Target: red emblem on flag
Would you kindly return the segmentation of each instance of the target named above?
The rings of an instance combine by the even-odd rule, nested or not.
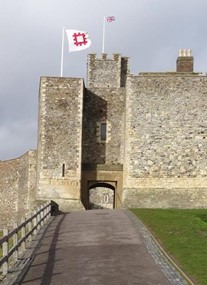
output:
[[[78,51],[88,48],[91,44],[91,40],[89,38],[88,33],[84,31],[74,30],[66,30],[66,32],[68,39],[69,48],[69,52]]]
[[[80,33],[81,32],[77,33],[74,33],[73,36],[74,45],[76,46],[80,46],[85,45],[88,43],[86,36],[86,34],[84,33]]]

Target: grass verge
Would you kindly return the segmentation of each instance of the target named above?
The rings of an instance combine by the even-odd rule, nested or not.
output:
[[[130,209],[134,214],[139,217],[166,251],[187,275],[191,277],[194,282],[199,285],[207,285],[207,209],[192,209],[187,210],[183,209]]]

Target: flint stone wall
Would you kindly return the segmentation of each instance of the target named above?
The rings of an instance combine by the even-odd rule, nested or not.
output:
[[[16,159],[5,161],[0,161],[0,206],[1,210],[0,221],[0,229],[7,226],[11,227],[14,222],[20,222],[21,218],[25,216],[29,212],[33,210],[35,206],[35,189],[36,167],[36,151],[30,151]]]
[[[61,210],[61,203],[67,200],[69,204],[74,204],[74,200],[80,201],[81,158],[82,150],[82,123],[84,83],[82,79],[72,78],[42,77],[40,82],[39,109],[38,148],[37,171],[38,175],[37,180],[37,198],[41,200],[53,200],[59,204]]]
[[[127,82],[126,111],[125,142],[124,187],[124,196],[123,198],[125,205],[142,205],[141,199],[142,195],[148,197],[148,206],[164,205],[185,207],[200,206],[206,207],[207,201],[207,186],[206,182],[207,174],[207,106],[207,77],[203,76],[186,74],[182,75],[174,74],[142,74],[138,76],[130,76]],[[172,184],[168,183],[169,178],[173,178],[177,186],[176,192],[170,190]],[[189,178],[192,183],[179,186],[180,178]],[[192,178],[201,179],[201,182],[198,188],[194,188]],[[154,186],[146,185],[145,181],[150,178]],[[156,195],[161,202],[157,204],[153,197]],[[159,187],[152,181],[159,179]],[[137,191],[133,190],[137,187]]]
[[[124,123],[125,111],[124,113],[125,105],[125,88],[108,88],[106,89],[94,88],[86,91],[84,99],[83,133],[83,163],[96,164],[114,165],[119,164],[123,164],[124,134]],[[97,135],[98,122],[107,122],[107,142],[99,142]]]

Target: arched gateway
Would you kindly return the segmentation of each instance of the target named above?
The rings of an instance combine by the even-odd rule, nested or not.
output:
[[[83,204],[86,209],[97,209],[106,208],[110,209],[117,208],[121,207],[121,200],[123,184],[123,170],[121,165],[112,168],[108,166],[108,170],[104,165],[99,166],[99,170],[95,169],[89,169],[89,167],[84,164],[82,172],[81,196],[81,200]]]
[[[100,182],[99,182],[92,184],[89,188],[88,194],[89,200],[89,205],[88,203],[89,209],[111,209],[115,208],[115,187],[108,183]]]

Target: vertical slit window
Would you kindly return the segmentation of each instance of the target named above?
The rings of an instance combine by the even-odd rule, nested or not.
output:
[[[62,177],[65,177],[65,164],[62,164]]]
[[[107,137],[107,124],[105,123],[101,123],[100,125],[100,129],[101,141],[106,141]]]

